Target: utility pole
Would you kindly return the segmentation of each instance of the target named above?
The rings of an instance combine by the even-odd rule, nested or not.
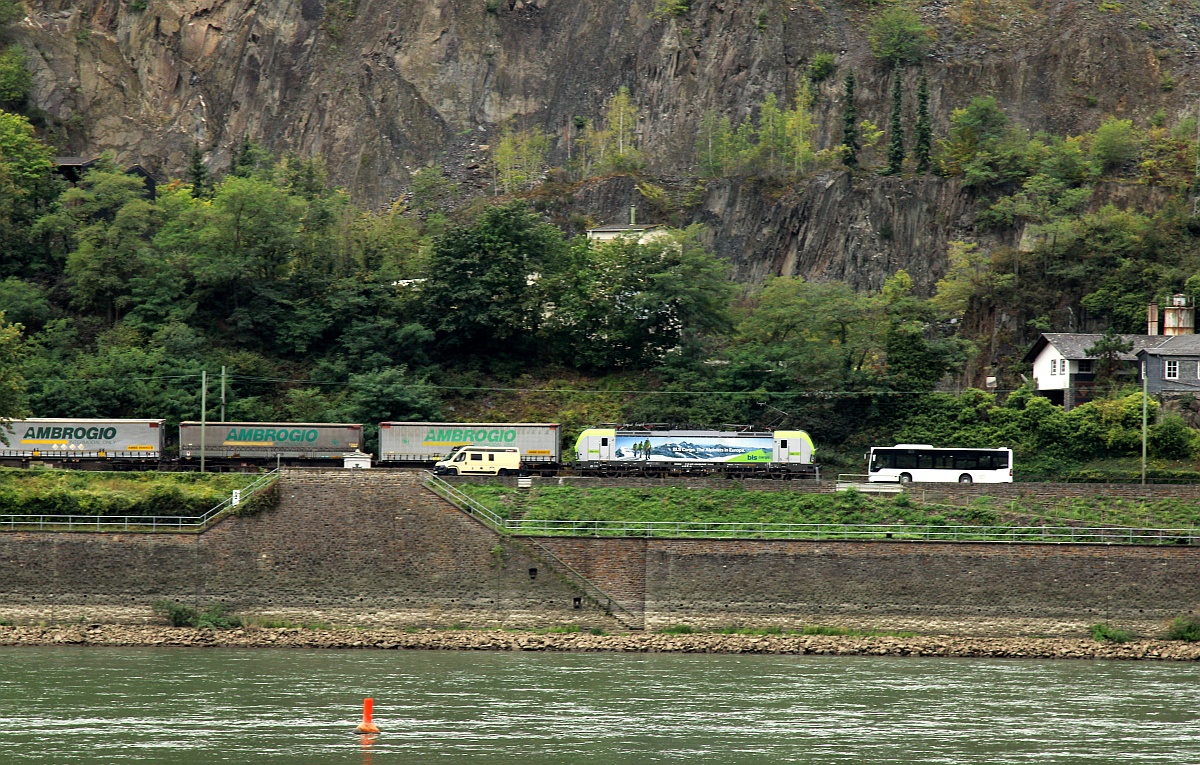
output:
[[[1142,407],[1142,443],[1141,466],[1141,484],[1144,486],[1146,482],[1147,460],[1147,430],[1148,412],[1146,363],[1144,360],[1141,365],[1142,377],[1142,392],[1143,396]]]
[[[225,409],[226,403],[226,367],[222,365],[221,372],[221,395],[220,422],[226,422],[226,413]]]
[[[205,472],[206,427],[207,424],[206,417],[207,373],[205,369],[202,374],[201,409],[200,459],[200,472]]]

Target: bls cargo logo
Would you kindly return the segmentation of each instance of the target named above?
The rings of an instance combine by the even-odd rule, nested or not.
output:
[[[478,429],[464,428],[430,428],[422,441],[422,446],[451,446],[477,444],[511,444],[517,439],[517,429],[485,428]]]

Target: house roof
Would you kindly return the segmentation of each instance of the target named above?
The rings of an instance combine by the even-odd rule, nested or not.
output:
[[[588,232],[623,232],[627,231],[632,232],[642,231],[659,228],[661,224],[612,224],[604,226],[600,226],[588,229]]]
[[[1084,360],[1090,358],[1085,351],[1093,346],[1105,335],[1101,334],[1043,333],[1023,358],[1025,362],[1032,363],[1048,345],[1053,346],[1064,358],[1072,360]],[[1139,352],[1146,349],[1160,346],[1172,338],[1167,336],[1153,335],[1120,335],[1122,340],[1133,343],[1131,352],[1119,354],[1118,358],[1127,361],[1135,361]]]
[[[1147,348],[1140,352],[1160,356],[1200,356],[1200,335],[1191,334],[1187,335],[1176,335],[1166,337],[1164,342],[1153,348]]]

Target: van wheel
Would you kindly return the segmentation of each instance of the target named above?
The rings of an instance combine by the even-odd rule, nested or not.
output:
[[[963,474],[959,476],[958,481],[960,483],[970,484],[974,482],[972,478],[969,474]]]
[[[899,482],[904,485],[910,484],[913,480],[911,475],[907,473],[902,473],[899,477]]]
[[[505,468],[501,468],[497,471],[499,476],[507,476],[511,475],[513,471],[509,469]]]

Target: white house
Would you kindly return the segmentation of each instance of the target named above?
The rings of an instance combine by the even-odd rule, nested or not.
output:
[[[644,244],[666,234],[668,229],[660,224],[636,224],[636,206],[630,205],[629,224],[614,224],[588,229],[586,233],[589,242],[601,242],[610,241],[622,237],[632,237],[637,239],[638,244]]]
[[[1086,350],[1096,344],[1104,335],[1100,334],[1046,333],[1041,335],[1024,357],[1024,361],[1032,364],[1037,390],[1067,409],[1090,399],[1096,376],[1096,358],[1087,355]],[[1120,354],[1119,359],[1132,373],[1136,373],[1138,353],[1147,349],[1154,349],[1171,338],[1164,335],[1121,335],[1121,339],[1134,345],[1130,352]]]

